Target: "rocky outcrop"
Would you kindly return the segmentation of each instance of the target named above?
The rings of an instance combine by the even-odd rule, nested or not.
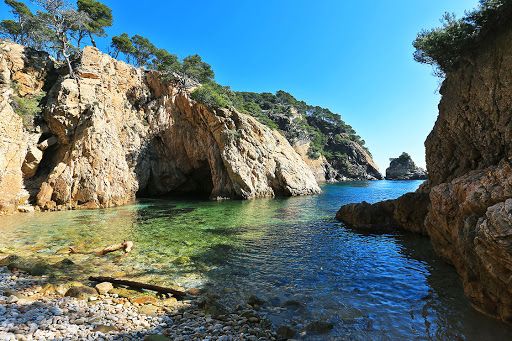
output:
[[[386,170],[386,180],[427,180],[427,175],[426,171],[421,168],[416,166],[409,154],[403,152],[398,158],[394,158],[390,159],[390,166]]]
[[[512,30],[508,25],[488,36],[458,68],[448,73],[441,89],[442,98],[439,108],[439,117],[425,144],[430,185],[428,209],[423,212],[424,218],[419,217],[416,229],[424,229],[429,236],[436,251],[455,267],[462,279],[465,292],[477,309],[508,322],[512,322],[512,287],[509,282],[512,277],[512,170],[512,44]],[[357,227],[366,227],[367,221],[375,222],[381,219],[385,226],[396,215],[394,207],[405,198],[401,197],[392,203],[382,203],[371,206],[364,204],[342,208],[337,217]],[[411,226],[395,219],[391,224],[398,228],[411,230]],[[407,205],[412,209],[418,205],[424,205],[423,201],[414,200]],[[384,205],[391,208],[386,211],[377,208]],[[366,213],[374,217],[366,217],[358,222]]]
[[[423,223],[429,204],[429,194],[424,192],[418,191],[419,192],[408,193],[396,200],[388,200],[372,204],[365,202],[354,204],[344,205],[337,213],[336,218],[343,221],[347,226],[361,230],[368,231],[379,231],[383,232],[395,230],[397,226],[412,232],[427,234]]]
[[[26,186],[31,194],[30,200],[42,209],[89,208],[117,206],[130,202],[138,195],[157,195],[192,192],[215,198],[249,198],[314,194],[320,191],[312,172],[281,134],[261,124],[251,117],[227,108],[208,108],[191,100],[187,91],[181,91],[163,82],[157,73],[144,71],[116,60],[91,47],[85,48],[80,61],[76,64],[76,80],[63,75],[54,80],[48,92],[40,125],[41,134],[33,148],[18,116],[12,110],[8,88],[17,83],[10,66],[13,60],[26,60],[24,49],[17,45],[4,43],[1,55],[5,82],[3,107],[11,119],[0,118],[0,126],[5,125],[5,132],[1,135],[6,144],[0,145],[1,155],[9,156],[2,164],[6,170],[1,177],[3,195],[5,182],[13,192],[1,199],[8,201],[13,208],[27,197],[16,199]],[[38,84],[46,84],[47,80],[43,77]]]

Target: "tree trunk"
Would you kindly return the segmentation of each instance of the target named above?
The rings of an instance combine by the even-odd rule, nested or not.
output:
[[[95,48],[97,47],[96,43],[91,32],[89,32],[89,37],[92,44]]]

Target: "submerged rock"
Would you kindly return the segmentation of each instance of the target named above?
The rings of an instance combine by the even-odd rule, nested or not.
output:
[[[307,332],[319,333],[321,334],[330,332],[334,327],[333,323],[322,321],[316,321],[309,323],[306,327]]]
[[[278,339],[283,340],[285,340],[292,339],[297,333],[293,328],[289,326],[283,325],[278,328],[276,332]]]
[[[416,166],[409,154],[403,152],[398,158],[394,158],[390,159],[390,166],[386,170],[386,180],[427,180],[427,174],[425,170],[421,168]]]

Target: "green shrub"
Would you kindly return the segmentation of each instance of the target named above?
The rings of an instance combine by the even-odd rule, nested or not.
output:
[[[218,108],[228,108],[232,106],[232,104],[229,97],[221,86],[217,84],[211,83],[205,83],[194,90],[191,94],[191,98],[196,101],[203,104],[208,107],[213,109]]]
[[[16,113],[23,118],[24,126],[30,126],[33,122],[34,117],[41,112],[40,104],[42,100],[46,94],[43,90],[35,94],[22,97],[18,95],[14,95],[12,99],[12,106],[15,112]]]
[[[442,27],[420,32],[413,44],[415,48],[414,57],[416,61],[434,66],[435,73],[440,76],[453,69],[458,63],[463,55],[473,50],[478,42],[482,41],[487,33],[510,21],[512,13],[512,2],[509,0],[481,0],[478,8],[466,14],[463,18],[457,19],[453,14],[445,13],[441,21]]]

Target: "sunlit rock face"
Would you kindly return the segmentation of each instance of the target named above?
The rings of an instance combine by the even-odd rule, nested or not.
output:
[[[39,132],[24,128],[24,118],[16,113],[12,104],[12,98],[15,91],[21,96],[29,96],[42,91],[46,84],[46,80],[54,74],[53,63],[46,54],[31,50],[15,44],[1,43],[0,48],[0,194],[0,212],[12,212],[27,202],[29,194],[25,187],[24,179],[34,175],[42,154],[35,146],[38,141]]]
[[[491,35],[455,70],[447,74],[441,89],[442,98],[439,108],[439,116],[433,129],[425,142],[429,181],[419,192],[427,190],[429,194],[428,207],[424,210],[425,202],[421,200],[408,203],[412,209],[416,206],[424,212],[423,227],[415,230],[424,229],[430,237],[435,250],[456,268],[463,282],[465,293],[478,309],[508,322],[512,322],[512,287],[509,282],[512,275],[512,225],[510,221],[512,190],[512,101],[512,29],[505,27]],[[386,215],[385,223],[396,215],[393,209],[384,212],[374,207],[370,210],[361,206],[357,209],[342,208],[337,217],[358,227],[354,217],[354,211],[359,215],[372,214],[372,210]],[[395,221],[395,226],[411,230],[411,221]],[[404,202],[404,197],[400,197],[394,203]]]
[[[20,148],[14,150],[0,144],[3,155],[12,154],[0,181],[11,184],[12,193],[3,198],[14,210],[18,203],[26,201],[29,195],[15,200],[26,185],[31,195],[30,199],[42,209],[89,208],[117,206],[130,202],[138,195],[155,195],[187,193],[195,193],[215,198],[249,198],[314,194],[320,191],[312,172],[283,136],[246,115],[224,108],[208,108],[191,100],[187,91],[180,91],[162,82],[157,73],[141,70],[114,59],[91,47],[85,48],[76,69],[76,80],[67,76],[51,77],[32,74],[30,64],[20,68],[26,73],[23,78],[12,71],[16,60],[25,60],[26,51],[18,45],[5,43],[1,58],[2,74],[4,81],[2,107],[7,113],[0,118],[0,127],[10,134],[1,135]],[[34,143],[38,151],[34,149],[19,117],[13,112],[10,88],[20,79],[39,80],[33,82],[22,80],[29,90],[37,84],[41,87],[48,82],[53,81],[43,104],[45,108],[39,128],[40,134]]]

